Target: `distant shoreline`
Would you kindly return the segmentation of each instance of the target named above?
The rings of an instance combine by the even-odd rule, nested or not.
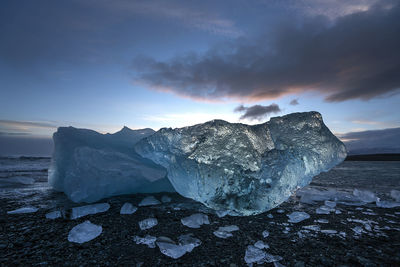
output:
[[[400,154],[396,153],[389,153],[387,154],[373,154],[353,155],[348,155],[345,160],[346,161],[400,161]]]

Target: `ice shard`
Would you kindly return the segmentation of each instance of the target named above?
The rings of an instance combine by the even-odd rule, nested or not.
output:
[[[91,130],[68,127],[60,127],[53,136],[55,148],[53,154],[51,166],[49,170],[49,183],[54,189],[64,192],[73,202],[94,202],[109,196],[133,193],[171,192],[175,191],[167,178],[165,169],[151,161],[140,156],[134,151],[133,146],[139,140],[154,133],[152,129],[132,130],[125,127],[120,131],[114,134],[101,134]]]
[[[346,149],[343,143],[329,131],[323,122],[321,114],[317,112],[307,112],[303,113],[293,113],[285,116],[272,118],[269,122],[253,126],[237,123],[230,123],[220,120],[215,120],[193,126],[174,129],[166,127],[136,143],[135,151],[142,156],[151,160],[167,169],[169,179],[176,190],[182,195],[199,201],[216,210],[229,210],[229,215],[251,215],[264,212],[277,206],[289,198],[296,190],[309,184],[314,176],[333,167],[344,160],[346,156]]]

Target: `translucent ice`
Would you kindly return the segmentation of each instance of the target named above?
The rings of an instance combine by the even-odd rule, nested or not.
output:
[[[372,192],[367,190],[363,190],[355,189],[353,191],[353,195],[357,197],[362,201],[366,203],[376,202],[376,195]]]
[[[176,190],[182,195],[196,200],[215,210],[229,210],[231,215],[253,215],[272,209],[286,200],[299,188],[309,184],[314,176],[333,167],[344,160],[346,156],[346,150],[344,144],[335,137],[323,123],[321,115],[317,112],[307,112],[290,114],[282,117],[271,118],[269,122],[257,125],[234,124],[219,120],[177,129],[164,128],[140,141],[134,146],[136,152],[145,157],[166,168],[168,172],[168,177]]]
[[[84,243],[89,241],[95,238],[101,234],[102,232],[102,227],[98,225],[94,224],[93,224],[88,220],[72,228],[68,235],[68,241],[78,243]]]
[[[142,138],[151,135],[154,131],[150,129],[132,130],[125,128],[114,134],[101,134],[91,130],[68,127],[60,127],[53,136],[54,148],[51,166],[49,170],[49,183],[54,189],[64,192],[73,202],[94,202],[106,197],[117,195],[133,193],[147,193],[167,191],[175,191],[167,178],[165,169],[151,161],[143,158],[133,151],[133,145]]]
[[[397,202],[400,202],[400,191],[398,190],[391,190],[390,194],[393,199]]]
[[[178,238],[179,242],[179,244],[178,245],[168,238],[159,238],[156,243],[162,253],[167,256],[175,259],[179,258],[188,252],[191,252],[193,249],[201,244],[201,242],[199,239],[195,238],[190,234],[186,235],[183,235]]]
[[[161,199],[162,203],[167,203],[171,202],[172,199],[168,196],[167,195],[163,195]]]
[[[110,207],[111,206],[107,203],[98,203],[96,204],[88,205],[77,207],[72,208],[71,219],[76,219],[87,215],[99,213],[107,211]]]
[[[309,218],[310,218],[310,215],[305,212],[292,212],[292,213],[287,215],[289,218],[288,222],[295,223],[297,223]]]
[[[147,196],[149,197],[145,197],[139,204],[139,206],[146,206],[157,205],[161,204],[161,202],[157,200],[154,196]]]
[[[158,220],[155,218],[148,218],[146,219],[145,219],[139,222],[139,226],[141,230],[146,230],[151,228],[157,225],[158,224]]]
[[[382,201],[378,198],[376,202],[376,206],[382,208],[393,208],[398,207],[400,206],[400,202],[384,201]]]
[[[262,236],[265,238],[269,236],[269,232],[266,230],[265,229],[262,233]]]
[[[187,235],[182,235],[178,237],[179,244],[182,246],[184,246],[187,252],[191,252],[194,248],[201,245],[201,241],[198,239],[192,236],[192,234],[185,234]]]
[[[208,216],[202,213],[197,213],[190,216],[182,218],[181,220],[182,224],[188,227],[193,228],[200,228],[201,225],[206,224],[210,224]]]
[[[262,249],[268,249],[269,247],[269,245],[265,243],[264,242],[259,240],[260,241],[258,241],[253,245],[257,248]]]
[[[134,240],[136,244],[142,244],[146,245],[150,248],[155,248],[155,243],[157,239],[156,237],[150,235],[146,235],[145,237],[134,236],[133,240]]]
[[[254,247],[256,246],[250,245],[249,245],[246,250],[244,259],[247,264],[257,263],[261,264],[263,263],[266,256],[266,252],[265,252],[261,249]]]
[[[62,217],[61,211],[53,211],[48,213],[44,216],[48,219],[54,219]]]
[[[216,236],[220,238],[226,239],[227,238],[233,236],[231,232],[240,230],[239,229],[239,227],[235,225],[229,225],[231,226],[220,227],[215,231],[212,233]]]
[[[27,206],[29,207],[25,207],[10,211],[7,212],[7,214],[17,214],[30,213],[34,213],[39,209],[35,207]]]
[[[134,206],[130,203],[123,203],[125,204],[121,207],[120,214],[124,214],[127,215],[135,213],[137,211],[137,207]]]

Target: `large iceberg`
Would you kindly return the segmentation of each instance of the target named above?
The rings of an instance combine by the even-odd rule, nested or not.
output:
[[[251,215],[261,213],[273,208],[285,201],[298,189],[309,184],[314,176],[333,167],[344,160],[346,156],[346,149],[343,143],[331,133],[329,129],[324,125],[321,114],[317,112],[307,112],[303,113],[295,113],[280,117],[271,118],[269,122],[253,126],[237,123],[230,123],[220,120],[215,120],[189,127],[173,129],[169,128],[164,128],[136,143],[135,148],[136,152],[142,156],[151,160],[167,169],[169,179],[178,193],[201,202],[207,206],[216,210],[229,210],[229,215]]]
[[[54,189],[64,192],[73,202],[93,202],[109,196],[133,193],[171,192],[175,191],[166,176],[166,169],[148,159],[143,158],[134,151],[133,146],[137,141],[154,133],[153,129],[132,130],[126,127],[114,134],[101,134],[91,130],[68,127],[60,127],[53,136],[55,148],[53,154],[51,166],[49,170],[49,183]]]

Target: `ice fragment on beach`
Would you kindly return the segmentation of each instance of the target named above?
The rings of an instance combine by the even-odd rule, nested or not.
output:
[[[228,210],[217,210],[216,213],[219,218],[221,218],[227,215],[229,212]]]
[[[161,204],[161,202],[157,200],[154,196],[147,196],[149,197],[145,197],[139,204],[139,206],[146,206],[157,205]]]
[[[84,243],[89,241],[95,238],[101,234],[102,232],[102,227],[98,225],[94,224],[93,224],[88,220],[84,222],[80,224],[79,224],[72,228],[68,235],[68,241],[71,242],[80,243]]]
[[[178,245],[174,243],[171,239],[163,237],[164,238],[158,238],[156,242],[156,243],[160,250],[160,252],[167,256],[175,259],[179,258],[188,252],[191,252],[193,249],[201,244],[201,242],[199,239],[195,238],[190,234],[186,235],[183,235],[178,238],[179,242],[179,244]]]
[[[269,245],[265,243],[264,242],[259,240],[260,241],[258,241],[253,245],[257,248],[262,249],[268,249],[269,247]]]
[[[200,228],[201,225],[206,224],[210,224],[208,216],[202,213],[195,213],[197,214],[193,214],[187,217],[185,217],[181,219],[181,223],[186,226],[192,228]]]
[[[280,117],[273,118],[267,123],[256,125],[248,125],[217,120],[182,128],[163,128],[134,145],[135,151],[142,156],[151,160],[167,169],[169,179],[177,191],[182,195],[196,200],[215,210],[229,210],[231,214],[246,216],[261,213],[274,208],[288,199],[296,190],[309,184],[314,176],[333,167],[344,160],[346,156],[346,149],[343,143],[329,131],[323,122],[321,114],[317,112],[307,112],[303,113],[295,113]]]
[[[107,211],[110,207],[111,206],[107,203],[96,203],[98,204],[94,204],[77,207],[72,208],[71,219],[75,219],[88,215],[99,213]]]
[[[400,191],[398,190],[391,190],[390,194],[393,199],[397,202],[400,202]]]
[[[220,227],[215,231],[212,233],[216,236],[220,238],[225,238],[223,239],[233,236],[231,232],[240,230],[239,229],[239,227],[235,225],[229,225],[231,226]]]
[[[185,248],[187,252],[191,252],[194,248],[199,246],[201,245],[201,241],[193,236],[192,234],[185,234],[187,235],[182,235],[178,237],[178,241],[181,246],[185,247]]]
[[[262,236],[265,238],[267,238],[269,236],[269,232],[266,230],[262,232]]]
[[[366,233],[365,232],[362,227],[358,226],[355,227],[351,229],[356,233],[354,234],[361,235],[362,233]]]
[[[287,215],[289,218],[288,222],[295,223],[297,223],[309,218],[310,218],[310,215],[305,212],[292,212],[291,214],[287,214]]]
[[[321,233],[328,234],[335,234],[338,232],[335,230],[326,229],[324,230],[320,230]]]
[[[353,195],[357,197],[363,202],[367,203],[371,203],[376,201],[376,195],[372,192],[367,190],[363,190],[355,189],[353,191]]]
[[[33,213],[37,212],[38,208],[29,206],[27,207],[23,207],[15,210],[9,211],[8,210],[7,214],[20,214],[29,213]]]
[[[319,223],[325,223],[323,224],[329,223],[329,221],[325,219],[319,219],[315,221]]]
[[[120,212],[120,214],[125,214],[127,215],[135,213],[137,211],[137,207],[133,206],[132,204],[127,202],[128,203],[123,203],[125,204],[121,207]]]
[[[284,213],[285,211],[282,209],[278,209],[276,212],[280,214]]]
[[[146,235],[145,237],[134,236],[133,240],[137,243],[135,244],[142,244],[146,245],[150,248],[155,248],[155,243],[157,239],[156,237],[150,235]]]
[[[167,195],[163,195],[161,199],[162,204],[163,203],[167,203],[171,202],[172,199],[168,196]]]
[[[244,259],[247,264],[251,264],[256,263],[262,264],[263,263],[266,256],[266,252],[265,252],[261,249],[254,247],[256,246],[250,245],[249,245],[246,250]]]
[[[62,217],[61,211],[53,211],[48,213],[44,216],[48,219],[56,219]]]
[[[393,208],[398,207],[400,206],[400,202],[384,201],[382,201],[378,198],[376,202],[376,206],[382,208]]]
[[[268,214],[267,217],[271,219],[274,218],[272,214]]]
[[[145,219],[141,221],[139,221],[139,226],[141,230],[146,230],[151,228],[157,225],[158,223],[157,219],[155,218],[149,218]]]
[[[327,200],[324,202],[325,206],[332,208],[335,208],[336,206],[336,202]]]
[[[319,231],[320,230],[320,226],[318,225],[310,225],[306,226],[303,226],[304,229],[315,231]]]

